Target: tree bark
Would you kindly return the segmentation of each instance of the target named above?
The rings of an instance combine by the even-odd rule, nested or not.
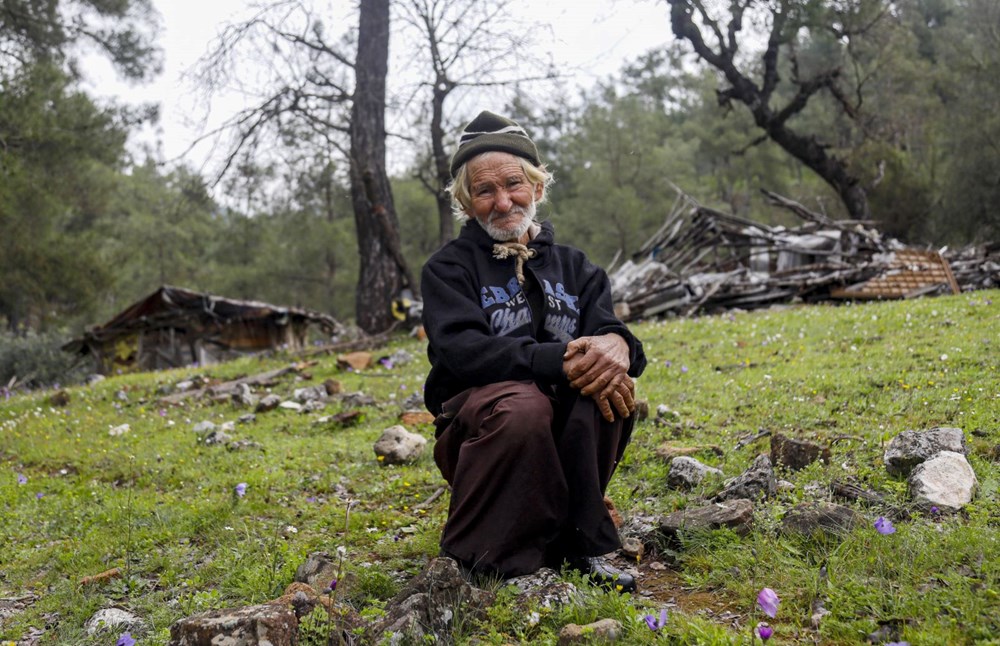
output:
[[[351,194],[356,224],[360,261],[359,281],[356,296],[356,316],[359,327],[371,335],[386,331],[394,321],[390,308],[391,302],[404,287],[415,287],[400,249],[397,218],[385,165],[385,102],[389,39],[389,0],[361,0],[360,7],[355,93],[351,112],[350,141],[351,154],[350,165]]]

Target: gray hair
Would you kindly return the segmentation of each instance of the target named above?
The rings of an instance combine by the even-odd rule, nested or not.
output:
[[[457,221],[462,221],[470,216],[469,211],[472,205],[472,198],[470,192],[468,169],[468,160],[458,168],[453,180],[446,189],[450,193],[452,200],[452,211]],[[537,203],[543,203],[547,198],[547,189],[554,181],[553,175],[542,166],[536,166],[526,159],[517,157],[526,178],[532,186],[542,185],[543,189],[542,197]]]

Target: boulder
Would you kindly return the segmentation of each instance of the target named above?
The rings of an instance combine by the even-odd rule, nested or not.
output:
[[[578,589],[572,584],[562,579],[559,574],[552,569],[544,567],[533,573],[509,579],[505,584],[515,586],[519,591],[518,606],[526,608],[543,608],[555,610],[560,607],[570,605],[578,600]]]
[[[707,475],[723,476],[723,472],[716,468],[707,466],[694,458],[686,456],[679,456],[672,459],[667,477],[667,486],[673,489],[690,490],[697,486]]]
[[[110,632],[119,633],[125,631],[140,631],[143,627],[143,622],[139,617],[125,610],[117,608],[105,608],[97,611],[85,624],[85,629],[88,635],[94,635],[100,632]]]
[[[239,407],[250,408],[256,408],[259,399],[254,395],[250,386],[245,383],[239,383],[230,396],[233,403]]]
[[[297,568],[294,578],[295,582],[305,583],[318,592],[325,591],[336,576],[338,569],[336,559],[327,552],[315,552],[308,555],[307,559]]]
[[[715,502],[722,502],[727,500],[744,499],[754,500],[773,497],[777,490],[776,480],[769,455],[761,454],[754,461],[749,468],[740,475],[726,483],[724,489],[711,499]]]
[[[229,646],[256,646],[262,644],[273,646],[295,646],[298,642],[298,621],[294,609],[280,604],[264,604],[232,609],[214,610],[178,620],[170,628],[170,646],[216,646],[222,644]]]
[[[910,494],[916,504],[925,509],[935,506],[942,510],[953,511],[959,510],[971,501],[978,485],[977,477],[964,454],[950,451],[941,451],[929,459],[916,466],[911,473],[908,481]]]
[[[964,435],[960,428],[936,427],[925,431],[908,430],[901,433],[891,440],[884,453],[884,459],[888,473],[895,476],[908,476],[914,467],[942,451],[959,453],[963,455],[967,453]]]
[[[268,412],[277,408],[281,404],[282,400],[277,394],[268,394],[259,400],[255,408],[256,412],[261,413]]]
[[[404,427],[397,425],[386,429],[373,446],[375,454],[382,458],[381,463],[385,465],[394,464],[402,464],[414,461],[420,457],[427,443],[426,439],[421,435],[408,432]]]
[[[818,533],[832,537],[843,536],[850,532],[852,528],[864,523],[864,517],[851,508],[828,502],[810,502],[800,504],[788,511],[783,518],[780,530],[782,534],[799,534],[810,536]]]
[[[773,465],[782,465],[793,471],[799,470],[820,459],[829,464],[830,458],[830,449],[815,442],[793,438],[775,432],[771,438],[771,449],[770,458]]]
[[[660,519],[660,532],[669,539],[676,539],[679,532],[689,530],[700,531],[729,528],[742,535],[748,534],[752,523],[753,511],[753,503],[746,499],[736,499],[723,502],[676,511]]]
[[[561,646],[569,644],[586,643],[605,643],[617,641],[623,634],[623,627],[619,621],[612,619],[604,619],[585,625],[569,624],[563,627],[560,631],[557,644]]]

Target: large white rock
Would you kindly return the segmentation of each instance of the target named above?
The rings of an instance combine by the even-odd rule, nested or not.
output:
[[[420,457],[428,441],[421,435],[408,432],[403,426],[396,425],[386,429],[373,446],[375,454],[383,458],[382,465],[410,463]]]
[[[975,493],[978,483],[975,473],[963,454],[949,451],[942,451],[914,468],[908,480],[912,499],[921,507],[928,508],[935,506],[943,510],[956,511],[971,501]]]
[[[667,477],[667,486],[676,489],[691,489],[698,485],[709,473],[721,478],[724,474],[721,470],[704,464],[694,458],[687,456],[679,456],[672,459]]]
[[[889,473],[898,476],[907,476],[914,467],[942,451],[948,451],[962,454],[966,454],[965,438],[962,430],[957,428],[937,427],[924,431],[909,430],[901,433],[891,440],[884,453],[884,460]]]

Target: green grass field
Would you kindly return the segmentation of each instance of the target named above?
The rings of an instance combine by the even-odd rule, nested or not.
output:
[[[740,440],[767,429],[831,444],[832,460],[779,476],[795,486],[756,506],[753,532],[744,538],[726,530],[686,537],[681,548],[663,546],[639,563],[641,595],[625,596],[588,589],[578,605],[532,616],[515,606],[513,593],[502,587],[488,622],[462,624],[457,643],[554,643],[561,626],[610,616],[625,624],[623,643],[751,644],[753,625],[765,618],[754,602],[761,587],[771,587],[781,597],[772,644],[862,644],[883,625],[887,641],[932,644],[1000,643],[1000,498],[1000,291],[923,300],[835,306],[807,306],[633,325],[646,344],[649,366],[638,386],[640,398],[670,411],[659,420],[641,420],[609,492],[624,517],[659,516],[695,503],[697,495],[666,488],[667,462],[655,453],[660,445],[720,446],[723,454],[703,453],[697,457],[735,477],[770,446],[766,437],[735,448]],[[357,372],[339,370],[334,357],[321,356],[305,378],[284,377],[271,390],[289,399],[294,389],[332,379],[375,398],[356,425],[347,428],[317,419],[344,411],[339,403],[308,415],[278,409],[229,431],[233,438],[257,443],[240,451],[202,444],[193,430],[195,423],[236,421],[247,410],[205,399],[168,407],[159,398],[181,380],[197,377],[225,380],[287,365],[296,358],[248,359],[209,368],[117,376],[91,386],[70,388],[68,405],[54,406],[51,391],[17,395],[0,403],[0,643],[112,644],[118,634],[87,635],[83,625],[99,608],[122,607],[143,618],[145,629],[133,633],[139,644],[166,644],[173,621],[204,610],[259,603],[280,595],[308,553],[347,548],[339,596],[372,621],[397,589],[436,553],[448,495],[420,507],[443,483],[428,450],[414,466],[381,467],[371,447],[384,429],[398,422],[402,400],[421,388],[427,366],[422,342],[406,338],[374,353],[377,358],[404,349],[414,357],[409,363]],[[901,431],[937,426],[963,428],[980,488],[976,500],[957,515],[925,515],[910,507],[905,481],[888,477],[881,458],[884,444]],[[868,518],[891,517],[898,531],[883,536],[868,522],[841,540],[781,537],[776,530],[784,512],[801,501],[830,499],[830,481],[851,479],[885,496],[885,505],[856,508]],[[301,644],[324,644],[324,617],[309,617],[302,626]],[[641,618],[669,608],[667,625],[653,632]],[[117,567],[123,576],[85,585],[82,579]],[[829,611],[815,628],[809,624],[816,598]],[[430,425],[415,429],[432,439]],[[109,433],[127,422],[128,432]]]

